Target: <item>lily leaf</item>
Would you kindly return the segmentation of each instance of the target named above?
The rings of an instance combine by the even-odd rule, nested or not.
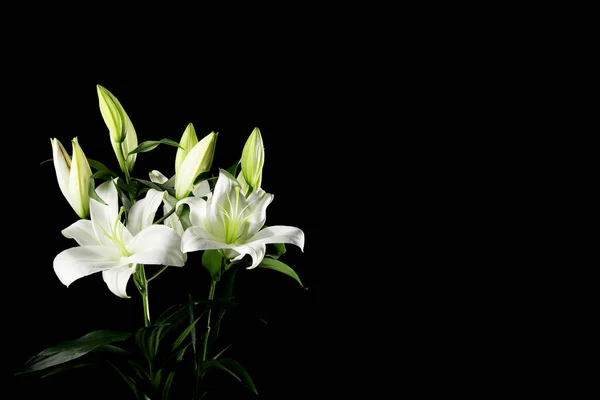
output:
[[[91,168],[93,168],[97,170],[97,171],[101,171],[107,173],[107,174],[112,176],[117,177],[118,175],[107,167],[102,163],[96,160],[95,160],[88,158],[88,162]]]
[[[296,272],[292,268],[280,261],[272,258],[265,257],[262,261],[258,266],[258,267],[270,269],[280,272],[293,278],[304,288],[304,286],[301,281]]]
[[[181,147],[178,142],[166,138],[156,141],[145,141],[137,146],[137,147],[128,153],[129,155],[137,153],[146,152],[150,151],[157,147],[161,144],[165,144],[170,145],[176,147]]]
[[[131,337],[132,333],[119,331],[105,330],[98,330],[89,333],[77,339],[69,341],[62,342],[43,350],[31,359],[25,364],[25,368],[21,373],[27,373],[41,370],[61,364],[65,363],[83,356],[108,344],[119,341],[123,341]]]
[[[209,366],[213,366],[218,368],[227,372],[231,375],[237,380],[247,386],[254,394],[258,394],[257,390],[250,376],[244,367],[240,363],[235,360],[229,358],[225,358],[218,361],[214,359],[207,362]]]
[[[228,168],[226,170],[233,176],[237,176],[237,172],[239,164],[240,164],[241,160],[238,160],[238,161]]]
[[[195,179],[194,181],[194,185],[197,185],[203,181],[211,178],[211,173],[207,171],[208,172],[203,172],[198,175]]]
[[[135,382],[132,378],[128,376],[113,364],[109,361],[108,363],[119,375],[133,392],[137,399],[141,399],[142,393],[139,391]]]
[[[89,197],[101,203],[102,204],[107,205],[107,203],[101,198],[100,198],[95,189],[94,180],[95,179],[90,179],[88,183],[88,193]]]
[[[202,314],[194,320],[180,335],[173,344],[172,347],[173,350],[177,349],[183,342],[190,333],[194,328],[197,322],[202,318],[203,314]]]
[[[275,253],[271,253],[266,255],[274,259],[277,259],[286,252],[286,247],[284,243],[274,243],[276,244],[272,244],[268,247],[275,249]]]
[[[73,364],[67,363],[65,364],[52,369],[47,373],[42,376],[42,378],[46,378],[53,375],[66,371],[81,368],[93,366],[93,363],[87,362],[83,363],[77,363]]]
[[[229,272],[224,274],[224,278],[225,296],[222,300],[227,303],[233,299],[233,289],[235,278],[237,271],[238,270],[234,269]],[[222,319],[226,312],[229,307],[221,307],[216,317],[212,328],[209,333],[209,347],[212,348],[213,344],[218,336],[220,332],[220,328]]]
[[[222,262],[223,258],[220,252],[216,250],[209,249],[204,251],[202,257],[202,264],[207,270],[210,274],[213,280],[218,281],[220,277]]]

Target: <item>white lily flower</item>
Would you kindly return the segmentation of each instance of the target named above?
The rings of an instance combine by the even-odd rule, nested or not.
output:
[[[71,140],[73,155],[72,160],[58,139],[52,137],[51,141],[53,152],[53,160],[59,186],[60,190],[71,206],[80,218],[85,219],[89,217],[89,203],[90,199],[88,189],[88,185],[92,175],[92,172],[87,159],[79,145],[77,137]]]
[[[266,209],[273,199],[273,195],[259,189],[250,194],[247,199],[243,194],[240,184],[231,174],[221,168],[220,173],[211,198],[207,200],[196,197],[185,198],[180,202],[190,204],[190,220],[192,224],[183,234],[181,245],[184,252],[213,249],[221,250],[225,257],[233,261],[241,260],[245,255],[251,255],[252,263],[247,269],[256,268],[264,258],[266,250],[266,244],[273,243],[288,243],[296,245],[303,251],[304,243],[304,232],[298,228],[289,226],[271,226],[263,229],[266,218]]]
[[[124,171],[132,171],[137,157],[136,153],[129,155],[129,152],[135,149],[138,145],[137,134],[131,121],[118,99],[109,91],[100,85],[97,85],[97,92],[101,114],[110,134],[112,147],[117,157],[120,167]]]
[[[186,197],[195,187],[194,183],[196,179],[201,173],[209,171],[212,165],[216,145],[217,133],[212,132],[198,142],[191,148],[182,153],[183,161],[180,160],[180,164],[175,173],[175,197],[180,200]],[[184,138],[187,132],[190,128],[190,124],[184,133]]]
[[[110,290],[119,297],[128,298],[126,287],[130,277],[136,270],[138,264],[184,266],[188,256],[180,250],[181,238],[173,229],[161,224],[153,224],[156,211],[162,201],[164,193],[151,189],[147,192],[146,197],[133,204],[129,212],[127,227],[121,222],[118,204],[118,194],[113,179],[98,185],[96,191],[106,205],[94,199],[90,200],[90,220],[79,220],[62,231],[65,237],[75,239],[79,246],[64,250],[56,256],[53,263],[55,272],[62,283],[68,287],[75,280],[101,271],[105,282]]]

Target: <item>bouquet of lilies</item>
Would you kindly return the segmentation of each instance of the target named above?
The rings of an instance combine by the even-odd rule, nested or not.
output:
[[[60,232],[66,237],[74,240],[74,246],[58,253],[52,262],[57,278],[67,287],[78,279],[100,272],[108,289],[117,297],[128,299],[127,286],[132,279],[141,298],[144,325],[135,331],[96,330],[76,339],[60,342],[44,349],[28,361],[20,373],[40,372],[46,376],[99,361],[115,371],[138,399],[167,400],[174,385],[183,385],[186,398],[199,399],[206,395],[211,370],[226,373],[256,394],[256,388],[249,374],[239,362],[227,356],[227,347],[216,347],[221,321],[233,297],[234,278],[240,269],[267,268],[284,274],[302,283],[295,271],[279,259],[286,251],[285,243],[304,249],[304,232],[296,227],[278,225],[266,226],[266,211],[274,196],[261,189],[262,173],[265,158],[263,140],[259,129],[255,128],[248,137],[239,160],[234,165],[214,171],[212,166],[218,134],[213,131],[199,140],[192,124],[188,124],[179,141],[168,139],[150,140],[139,143],[133,124],[118,99],[104,87],[97,85],[100,112],[109,132],[119,169],[115,171],[95,160],[87,158],[76,137],[72,139],[71,156],[57,138],[51,138],[52,158],[60,190],[79,218]],[[149,283],[167,269],[186,267],[189,253],[201,251],[201,262],[210,280],[207,299],[190,299],[186,304],[175,304],[154,319],[151,315]],[[134,168],[138,155],[151,151],[161,145],[174,146],[175,174],[169,177],[156,170],[148,171],[145,178],[134,177]]]

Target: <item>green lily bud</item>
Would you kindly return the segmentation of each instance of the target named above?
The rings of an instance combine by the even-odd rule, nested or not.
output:
[[[51,142],[53,151],[53,160],[59,186],[61,191],[75,212],[83,219],[87,219],[89,215],[89,204],[90,200],[88,187],[92,174],[88,161],[81,148],[76,137],[72,140],[73,158],[70,157],[63,146],[57,138],[51,138]]]
[[[201,173],[209,171],[212,165],[216,143],[217,133],[211,132],[200,141],[193,146],[176,170],[175,181],[175,193],[177,200],[187,197],[194,188],[194,183],[196,179]]]
[[[262,179],[262,172],[265,156],[263,140],[259,129],[255,127],[245,144],[242,152],[241,163],[241,174],[244,180],[250,188],[249,192],[245,195],[248,195],[252,191],[260,188]]]
[[[138,141],[136,133],[130,119],[121,104],[115,96],[101,85],[97,85],[97,90],[101,114],[106,125],[109,130],[111,139],[111,143],[123,172],[130,172],[133,168],[137,155],[136,153],[129,155],[129,152],[138,146]]]
[[[179,169],[183,161],[192,149],[198,142],[197,136],[194,128],[191,122],[186,128],[183,134],[179,143],[180,146],[177,150],[175,164],[175,171],[179,171]]]

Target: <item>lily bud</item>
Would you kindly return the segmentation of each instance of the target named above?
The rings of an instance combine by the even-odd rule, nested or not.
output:
[[[187,196],[194,188],[194,183],[197,177],[202,173],[210,170],[214,156],[216,143],[217,133],[211,132],[191,148],[179,166],[176,170],[175,183],[175,194],[178,201]]]
[[[89,205],[90,199],[88,189],[89,182],[92,176],[92,172],[87,159],[79,144],[76,136],[71,142],[72,144],[73,155],[72,159],[58,139],[52,137],[51,141],[53,152],[53,160],[60,190],[78,216],[83,219],[87,219],[89,215]]]
[[[180,146],[177,150],[175,162],[175,171],[178,171],[183,161],[192,149],[198,142],[197,136],[194,128],[191,122],[186,128],[183,134],[179,143]]]
[[[262,179],[262,171],[265,157],[263,140],[259,129],[255,127],[245,144],[242,152],[241,163],[241,174],[244,180],[251,189],[246,194],[247,196],[251,192],[260,188]]]
[[[106,125],[110,132],[111,142],[122,171],[126,171],[130,172],[133,168],[137,155],[136,153],[129,155],[129,152],[138,146],[138,141],[136,133],[132,123],[124,109],[116,97],[104,87],[97,85],[97,90],[101,114]]]

